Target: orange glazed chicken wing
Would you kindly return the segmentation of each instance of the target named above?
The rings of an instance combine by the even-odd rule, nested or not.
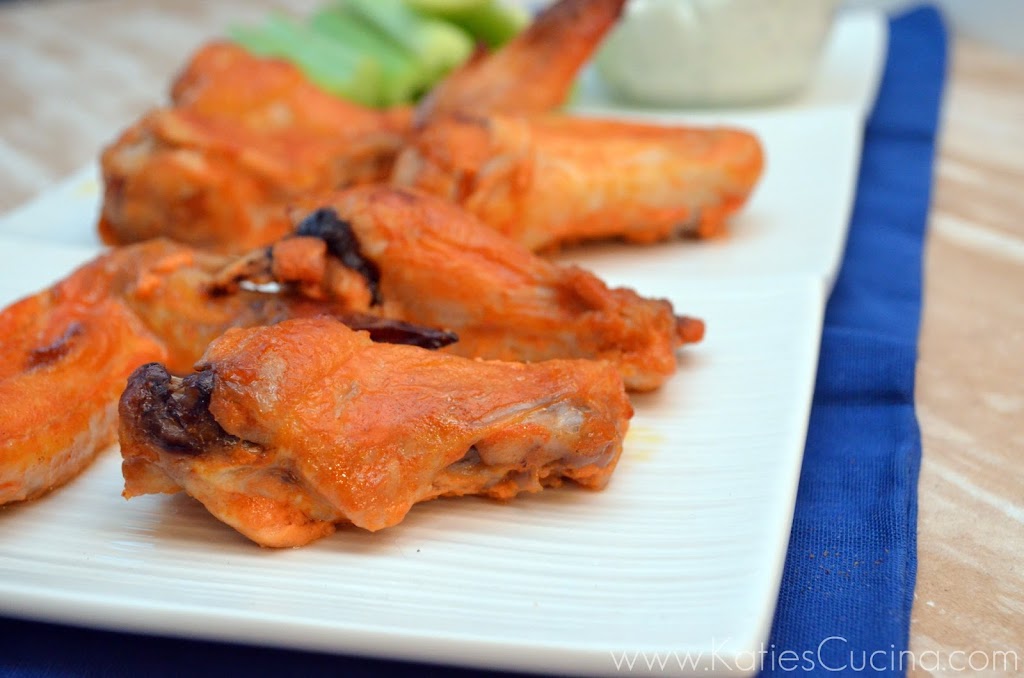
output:
[[[112,443],[116,432],[116,404],[127,377],[138,365],[151,360],[167,360],[166,344],[115,293],[167,253],[158,245],[100,256],[47,290],[21,300],[0,311],[0,504],[34,498],[68,482],[90,463],[98,451]]]
[[[284,209],[296,196],[384,178],[405,137],[410,111],[374,111],[331,96],[311,84],[296,67],[282,61],[256,57],[236,46],[216,43],[200,49],[173,87],[173,106],[150,111],[102,153],[101,162],[105,190],[99,229],[106,243],[125,244],[160,236],[216,250],[242,251],[271,242],[286,234],[290,227]]]
[[[436,121],[418,133],[398,158],[391,180],[397,185],[417,188],[457,203],[495,229],[536,251],[585,240],[615,238],[644,243],[664,240],[677,235],[712,236],[724,231],[726,218],[746,201],[760,176],[763,164],[762,150],[755,136],[739,130],[682,128],[553,116],[538,118],[494,115],[487,117],[458,116]]]
[[[600,44],[621,13],[626,0],[561,0],[540,13],[524,31],[494,53],[479,52],[435,87],[417,108],[416,116],[419,123],[453,114],[483,114],[496,112],[529,115],[549,112],[565,104],[579,71]]]
[[[617,462],[632,411],[617,371],[602,362],[554,361],[532,364],[477,361],[416,348],[377,344],[329,318],[286,321],[272,327],[230,331],[211,345],[194,375],[172,378],[160,364],[148,364],[134,373],[120,403],[120,434],[126,497],[183,490],[204,504],[212,514],[262,546],[283,547],[303,545],[333,532],[337,524],[349,523],[371,531],[397,525],[415,503],[435,498],[477,494],[503,499],[572,481],[595,490],[605,486]]]
[[[704,324],[699,320],[676,316],[669,301],[643,298],[629,288],[610,289],[594,275],[579,268],[553,264],[484,225],[453,204],[428,195],[384,186],[355,187],[314,203],[319,208],[303,216],[299,213],[298,233],[323,239],[334,259],[361,273],[362,294],[349,290],[350,308],[420,325],[450,329],[460,340],[446,350],[460,355],[493,359],[534,361],[555,358],[584,358],[605,360],[617,366],[630,390],[655,389],[677,370],[676,349],[702,338]],[[306,247],[321,246],[309,238]],[[318,261],[317,256],[308,256],[306,262]]]
[[[116,430],[116,403],[132,370],[146,361],[166,359],[162,344],[122,305],[112,300],[100,300],[94,304],[64,304],[59,289],[20,301],[0,314],[0,505],[34,498],[68,482],[92,461],[97,452],[113,442]]]

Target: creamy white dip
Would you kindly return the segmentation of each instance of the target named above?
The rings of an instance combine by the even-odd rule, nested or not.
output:
[[[598,69],[612,93],[625,101],[665,106],[747,104],[776,100],[794,94],[810,79],[832,22],[836,0],[631,0],[621,21],[603,45],[597,59]]]

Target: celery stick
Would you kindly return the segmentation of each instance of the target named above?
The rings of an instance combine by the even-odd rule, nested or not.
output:
[[[415,9],[421,11],[431,14],[440,15],[476,10],[482,7],[490,6],[494,0],[405,0],[406,4]]]
[[[228,33],[231,39],[251,53],[263,57],[280,56],[282,51],[277,41],[265,33],[262,29],[250,26],[235,25],[229,28]]]
[[[431,81],[438,78],[466,60],[474,48],[472,39],[460,29],[446,22],[423,16],[413,11],[401,0],[346,0],[344,6],[367,21],[416,56],[425,69]]]
[[[310,25],[313,30],[335,42],[342,43],[359,51],[376,62],[381,67],[380,103],[387,106],[410,102],[418,91],[424,87],[422,69],[412,55],[385,35],[359,17],[340,8],[327,8],[319,11],[310,19]]]
[[[381,98],[379,91],[381,76],[381,67],[360,51],[335,42],[281,15],[272,15],[262,27],[247,29],[236,28],[231,31],[231,36],[242,45],[258,54],[283,58],[289,60],[302,70],[312,81],[327,91],[364,105],[379,105]]]
[[[508,6],[497,0],[405,0],[406,4],[423,14],[436,17],[452,23],[462,28],[476,40],[483,42],[492,48],[500,47],[521,31],[529,21],[529,15],[521,9]]]

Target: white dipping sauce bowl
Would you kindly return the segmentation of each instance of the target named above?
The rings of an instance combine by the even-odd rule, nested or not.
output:
[[[630,0],[619,23],[606,40],[597,57],[597,68],[612,95],[626,102],[657,106],[710,106],[759,104],[782,100],[798,93],[812,77],[833,21],[837,0]]]

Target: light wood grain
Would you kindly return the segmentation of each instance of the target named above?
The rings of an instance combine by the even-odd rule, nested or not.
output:
[[[257,21],[273,9],[302,14],[320,4],[313,0],[204,2],[200,0],[89,0],[47,1],[0,3],[0,144],[0,211],[14,206],[97,157],[99,149],[142,112],[165,101],[170,80],[198,45],[222,34],[231,24]]]
[[[1024,60],[964,40],[956,45],[947,97],[926,260],[926,283],[917,388],[917,407],[925,451],[919,489],[919,575],[913,616],[911,649],[917,653],[937,652],[948,658],[955,652],[1017,652],[1017,670],[1024,674],[1024,480],[1024,234],[1024,119]],[[949,668],[937,671],[917,671],[917,675],[974,675]],[[1004,671],[990,667],[979,674],[1018,675],[1017,671]],[[974,666],[985,664],[979,653]]]
[[[1024,446],[1024,206],[1024,59],[964,42],[956,47],[946,109],[927,257],[926,292],[918,374],[918,407],[925,453],[920,485],[919,572],[911,645],[915,653],[1016,651],[1024,672],[1024,490],[1021,459]],[[284,2],[261,0],[209,3],[198,0],[71,0],[0,3],[0,172],[0,211],[14,206],[96,157],[98,149],[143,110],[163,100],[168,81],[187,53],[231,23],[261,16],[273,5],[302,13],[316,1]],[[917,675],[955,675],[950,670],[914,671]]]

